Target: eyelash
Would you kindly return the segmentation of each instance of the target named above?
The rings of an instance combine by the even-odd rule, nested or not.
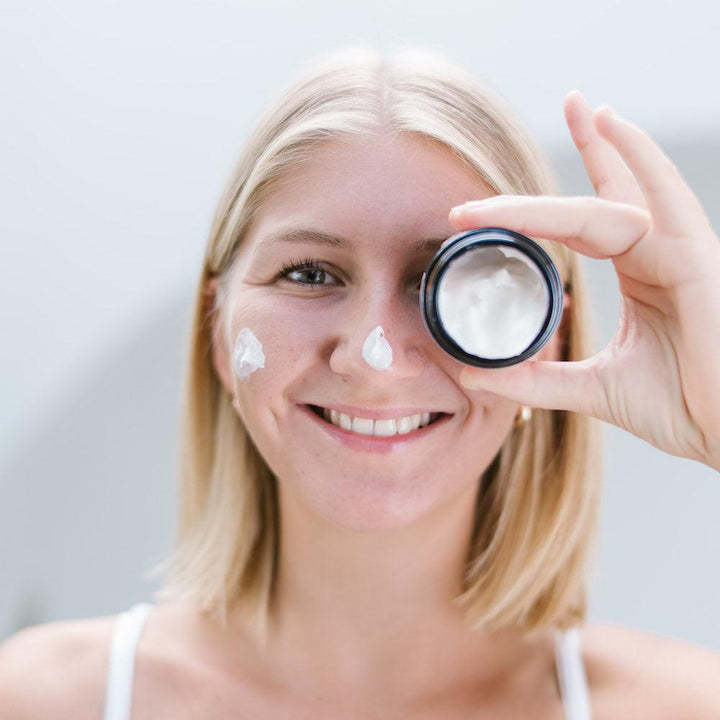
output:
[[[316,288],[323,287],[331,284],[323,283],[299,282],[288,277],[290,273],[294,272],[312,270],[324,273],[327,276],[333,278],[333,284],[340,284],[336,277],[319,262],[311,258],[292,260],[284,263],[280,271],[276,276],[276,280],[283,279],[293,284],[310,288]],[[422,274],[420,272],[417,276],[412,278],[412,283],[416,291],[418,290],[421,282]]]
[[[292,260],[283,264],[282,268],[277,277],[279,279],[284,279],[294,284],[311,288],[326,286],[326,283],[322,283],[300,282],[296,280],[292,280],[288,277],[292,272],[313,271],[321,272],[328,276],[333,277],[331,273],[327,270],[317,261],[311,258],[307,258],[302,260]]]

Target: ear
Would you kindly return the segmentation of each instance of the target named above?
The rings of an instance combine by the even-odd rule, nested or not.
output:
[[[209,325],[209,330],[211,345],[211,357],[213,366],[218,378],[225,389],[230,395],[234,395],[234,384],[229,347],[224,318],[223,308],[217,306],[217,298],[219,287],[219,278],[215,275],[211,275],[206,281],[203,293],[204,324]]]
[[[572,309],[572,297],[566,289],[563,295],[563,309],[560,323],[556,331],[546,345],[544,346],[539,355],[539,359],[544,360],[557,361],[566,360],[567,352],[567,344],[570,327],[570,320]]]

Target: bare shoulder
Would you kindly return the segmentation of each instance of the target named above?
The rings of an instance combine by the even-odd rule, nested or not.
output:
[[[686,642],[642,631],[609,624],[590,624],[583,630],[583,653],[592,695],[594,717],[641,720],[645,718],[683,720],[717,720],[720,716],[720,653]]]
[[[102,717],[110,646],[115,617],[104,617],[92,619],[47,623],[22,630],[5,641],[0,647],[0,717],[4,720],[39,720],[51,717],[57,720],[96,720]]]

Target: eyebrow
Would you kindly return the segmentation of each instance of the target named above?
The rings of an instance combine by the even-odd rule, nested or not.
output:
[[[352,243],[347,239],[338,235],[315,229],[296,228],[288,230],[279,231],[270,235],[264,239],[262,244],[289,243],[303,243],[320,246],[339,248],[346,248]],[[448,235],[433,237],[426,237],[415,240],[412,245],[415,252],[425,254],[434,252],[448,239]]]

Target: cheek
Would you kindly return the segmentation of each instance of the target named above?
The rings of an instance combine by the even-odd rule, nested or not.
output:
[[[477,439],[477,446],[499,449],[508,435],[512,430],[518,410],[518,404],[493,393],[484,390],[474,391],[465,391],[468,401],[470,415],[467,419],[471,436],[475,435]]]
[[[234,377],[236,393],[241,404],[255,403],[255,409],[269,408],[277,412],[277,401],[302,373],[319,360],[323,341],[326,334],[325,323],[314,314],[310,323],[308,312],[297,303],[276,297],[249,301],[239,301],[230,321],[228,346],[234,368],[235,345],[241,329],[249,328],[261,344],[265,358],[264,368],[257,369],[245,381]]]

